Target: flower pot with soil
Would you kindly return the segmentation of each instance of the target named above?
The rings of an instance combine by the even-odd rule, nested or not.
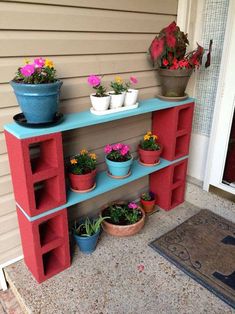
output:
[[[119,237],[131,236],[136,234],[143,228],[145,221],[145,213],[143,209],[133,202],[126,202],[116,201],[109,205],[104,207],[102,211],[102,217],[111,217],[106,219],[106,220],[102,222],[102,226],[104,231],[111,235]]]
[[[78,154],[70,158],[70,161],[68,167],[68,171],[71,189],[75,192],[87,192],[95,188],[96,182],[95,184],[96,178],[96,155],[93,153],[88,153],[88,151],[84,149]]]
[[[110,145],[111,144],[106,145],[104,150],[106,155],[105,157],[105,161],[108,168],[108,174],[114,178],[120,179],[130,175],[131,173],[131,166],[133,162],[133,158],[131,154],[130,153],[130,149],[128,145],[117,143],[118,144]]]
[[[155,204],[155,195],[151,192],[146,192],[141,194],[141,198],[140,199],[142,208],[143,208],[146,213],[150,213],[154,210]]]
[[[130,88],[130,86],[138,83],[137,77],[131,76],[129,82],[126,83],[127,90],[125,95],[124,106],[131,106],[136,104],[137,102],[139,91],[136,89]]]
[[[101,84],[101,78],[95,75],[90,75],[88,78],[88,84],[93,87],[94,90],[95,88],[96,93],[92,93],[90,96],[91,103],[94,110],[99,111],[103,111],[108,109],[110,104],[110,96],[107,92],[106,94],[106,88],[102,85]]]
[[[123,79],[119,76],[116,76],[114,82],[110,82],[112,83],[110,85],[113,90],[114,91],[109,92],[111,98],[110,103],[110,107],[111,109],[115,109],[119,108],[123,106],[127,88],[124,83]]]
[[[143,141],[142,139],[141,141],[138,150],[139,156],[139,160],[141,164],[149,166],[153,166],[159,163],[160,163],[160,156],[163,149],[161,144],[157,143],[158,136],[153,134],[152,134],[151,130],[144,135]]]

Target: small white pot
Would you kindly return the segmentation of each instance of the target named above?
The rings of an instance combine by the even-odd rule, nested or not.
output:
[[[136,104],[138,96],[139,90],[135,89],[128,89],[128,91],[126,93],[124,102],[124,106],[131,106],[135,104]]]
[[[111,99],[110,95],[106,94],[108,95],[104,97],[99,97],[95,96],[95,93],[94,93],[90,95],[90,98],[92,106],[96,111],[103,111],[108,109],[110,104],[110,99]]]
[[[114,109],[122,107],[124,102],[126,92],[124,92],[120,94],[115,94],[112,92],[109,93],[111,97],[110,106],[111,109]]]

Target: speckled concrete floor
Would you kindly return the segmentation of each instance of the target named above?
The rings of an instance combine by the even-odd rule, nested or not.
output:
[[[160,211],[149,217],[144,228],[138,235],[128,238],[114,238],[103,233],[98,244],[97,250],[90,256],[86,256],[76,251],[70,268],[40,285],[36,283],[22,261],[10,266],[5,270],[12,289],[16,289],[21,302],[29,313],[58,313],[68,314],[72,313],[103,314],[156,314],[161,313],[171,314],[210,313],[216,314],[235,313],[230,307],[162,257],[146,244],[165,233],[199,211],[200,209],[190,204],[186,203],[169,212]]]

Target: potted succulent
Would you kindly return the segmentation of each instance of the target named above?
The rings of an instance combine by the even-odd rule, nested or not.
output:
[[[127,88],[124,101],[124,106],[131,106],[135,104],[136,104],[138,96],[139,91],[136,89],[130,88],[130,86],[138,83],[137,77],[131,76],[129,82],[126,83],[126,88]]]
[[[197,48],[189,53],[186,53],[186,49],[189,42],[186,34],[182,32],[175,22],[173,22],[161,30],[159,34],[155,37],[150,46],[149,50],[153,65],[157,65],[160,81],[162,88],[162,95],[166,97],[181,97],[185,96],[185,91],[189,79],[194,69],[199,68],[202,62],[202,57],[204,52],[204,48],[197,44]],[[205,66],[210,66],[207,62]]]
[[[25,65],[18,68],[16,75],[10,83],[14,91],[20,107],[28,123],[38,124],[43,123],[53,122],[55,115],[58,110],[60,90],[62,82],[56,78],[56,71],[53,62],[50,60],[39,57],[34,59],[32,63],[27,59]]]
[[[70,157],[70,159],[68,167],[69,177],[71,189],[76,192],[87,192],[93,189],[96,185],[95,181],[96,177],[96,154],[92,153],[88,153],[87,149],[82,149],[80,153],[72,157]]]
[[[160,145],[157,141],[158,138],[157,135],[152,134],[151,130],[144,135],[143,140],[140,141],[140,144],[138,150],[139,154],[140,162],[141,163],[145,165],[152,166],[158,164],[160,161],[160,156],[162,152],[162,145]]]
[[[155,204],[155,197],[154,193],[150,192],[146,192],[141,194],[141,198],[140,199],[142,207],[145,211],[146,213],[150,213],[154,210]]]
[[[98,218],[94,218],[94,219],[88,217],[84,220],[80,220],[80,224],[75,221],[74,229],[73,227],[73,232],[74,238],[81,252],[85,253],[86,254],[90,254],[95,251],[95,250],[101,230],[101,225],[102,221],[103,221],[109,217],[103,217],[99,216]]]
[[[129,202],[116,201],[107,206],[104,207],[102,211],[102,217],[110,217],[102,222],[102,226],[104,231],[111,235],[121,237],[127,236],[131,236],[139,232],[143,228],[145,221],[145,213],[143,209],[133,202]]]
[[[117,179],[126,177],[126,176],[130,175],[130,169],[133,161],[133,157],[130,153],[130,147],[127,145],[120,143],[116,143],[118,144],[110,145],[111,144],[106,145],[104,151],[106,155],[105,157],[105,161],[107,165],[108,169],[108,174]]]
[[[110,96],[107,92],[106,94],[106,89],[101,83],[101,78],[95,75],[90,75],[87,80],[89,85],[97,92],[91,94],[90,97],[91,103],[94,110],[99,111],[107,110],[109,108],[110,102]]]
[[[127,89],[127,88],[123,80],[120,76],[116,76],[114,82],[111,82],[110,86],[114,90],[110,92],[109,93],[111,97],[110,106],[111,109],[114,109],[122,107],[124,103],[125,96]]]

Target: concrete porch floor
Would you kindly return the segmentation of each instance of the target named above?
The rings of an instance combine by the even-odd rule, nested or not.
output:
[[[145,314],[204,313],[218,314],[225,313],[235,313],[233,309],[173,265],[148,246],[149,242],[162,235],[199,211],[200,209],[186,202],[169,212],[159,211],[148,217],[145,227],[140,233],[133,237],[127,238],[115,238],[103,233],[98,244],[96,251],[90,256],[83,255],[76,249],[71,267],[58,275],[39,285],[33,278],[22,261],[16,263],[4,269],[11,288],[16,295],[25,313],[55,313],[122,314]],[[139,270],[138,265],[144,265],[144,270]]]

